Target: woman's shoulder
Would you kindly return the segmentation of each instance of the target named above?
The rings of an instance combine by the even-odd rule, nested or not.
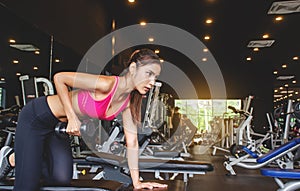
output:
[[[109,91],[108,92],[112,89],[115,84],[118,77],[117,76],[113,76],[99,75],[97,82],[97,86],[96,84],[97,89],[100,89],[105,92],[105,91]]]

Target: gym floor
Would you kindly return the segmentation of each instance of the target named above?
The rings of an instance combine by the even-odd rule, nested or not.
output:
[[[213,171],[203,175],[194,175],[194,177],[189,178],[189,181],[185,190],[188,191],[237,191],[242,189],[242,191],[251,191],[255,190],[260,191],[275,191],[279,188],[274,179],[270,177],[266,177],[261,175],[259,169],[246,169],[239,167],[233,166],[237,174],[236,176],[227,176],[228,172],[223,165],[223,163],[226,159],[224,155],[225,153],[221,151],[217,151],[216,155],[211,155],[212,152],[209,150],[204,154],[192,154],[192,160],[209,161],[214,165],[214,171]],[[142,174],[144,178],[148,175]],[[150,179],[154,177],[148,177]]]
[[[190,191],[240,191],[242,188],[242,191],[251,191],[255,190],[260,191],[275,191],[279,188],[274,179],[270,177],[266,177],[261,175],[259,169],[247,169],[235,166],[234,165],[234,169],[237,174],[236,176],[230,176],[223,165],[223,163],[226,159],[223,151],[217,151],[216,155],[212,155],[210,149],[204,154],[194,154],[193,149],[194,148],[190,148],[190,152],[192,155],[191,160],[196,160],[210,162],[214,165],[214,170],[203,175],[194,175],[194,177],[190,177],[187,185],[184,185],[182,181],[182,176],[178,176],[175,181],[166,181],[169,186],[168,191],[183,191],[181,190]],[[154,173],[141,173],[141,175],[145,181],[150,180],[154,180],[158,182],[163,182],[165,181],[160,181],[154,178]],[[81,175],[79,176],[80,182],[76,181],[80,186],[84,186],[82,181],[87,180],[91,180],[92,177],[88,175],[83,176]],[[118,182],[107,182],[101,185],[108,186],[109,188],[118,187],[112,184]],[[130,188],[122,189],[124,191],[132,191],[131,187]],[[90,184],[90,181],[86,183]],[[94,184],[100,184],[98,182]],[[153,190],[159,190],[158,188]]]
[[[239,167],[234,166],[237,176],[232,176],[228,175],[227,176],[228,172],[223,165],[223,163],[226,159],[224,155],[224,152],[220,151],[217,152],[215,156],[211,155],[210,149],[207,154],[201,155],[194,155],[194,159],[210,161],[214,166],[214,171],[208,173],[204,175],[197,175],[190,179],[187,189],[189,191],[203,190],[208,191],[220,190],[225,191],[233,191],[237,190],[250,191],[256,190],[261,191],[274,191],[278,189],[278,187],[274,179],[270,177],[266,177],[261,175],[259,169],[254,170],[252,169],[247,169]]]

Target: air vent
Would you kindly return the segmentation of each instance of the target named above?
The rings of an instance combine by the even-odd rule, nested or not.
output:
[[[279,76],[275,79],[280,80],[290,80],[296,77],[293,75],[287,75],[285,76]]]
[[[255,41],[250,41],[247,46],[247,47],[251,48],[255,48],[268,47],[272,46],[272,44],[276,41],[274,40],[253,40]]]
[[[298,0],[294,1],[283,1],[273,2],[268,12],[268,14],[287,14],[291,13],[300,12],[300,1]]]
[[[40,49],[31,44],[10,44],[10,47],[12,47],[22,51],[37,51]]]

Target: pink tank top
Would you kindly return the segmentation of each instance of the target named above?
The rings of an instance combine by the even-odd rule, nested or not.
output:
[[[106,113],[110,104],[111,104],[112,99],[118,86],[119,81],[119,77],[115,75],[115,83],[112,89],[108,95],[107,96],[107,97],[101,100],[94,100],[91,96],[89,91],[83,90],[79,91],[78,94],[78,103],[80,111],[84,114],[92,118],[97,118],[101,120],[112,120],[127,106],[130,99],[130,95],[127,97],[125,101],[117,111],[113,114],[109,116],[106,116]]]

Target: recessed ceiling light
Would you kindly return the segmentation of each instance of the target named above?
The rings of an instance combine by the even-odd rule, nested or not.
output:
[[[275,21],[282,21],[283,19],[283,17],[281,16],[279,16],[275,18]]]
[[[148,39],[149,42],[153,42],[154,40],[155,39],[151,37],[149,38]]]
[[[140,23],[141,26],[145,26],[146,24],[146,22],[142,21]]]
[[[208,25],[209,24],[213,23],[213,20],[212,19],[208,19],[205,21]]]
[[[9,39],[9,43],[15,43],[17,42],[13,39]]]
[[[290,93],[288,94],[295,92],[293,90],[289,90],[289,91],[284,90],[279,93],[285,94]]]
[[[282,97],[282,95],[276,94],[274,96],[275,98]]]
[[[269,38],[269,35],[268,34],[264,34],[263,37],[264,39]]]
[[[210,39],[210,35],[209,37],[208,35],[204,37],[205,40],[209,40]]]

